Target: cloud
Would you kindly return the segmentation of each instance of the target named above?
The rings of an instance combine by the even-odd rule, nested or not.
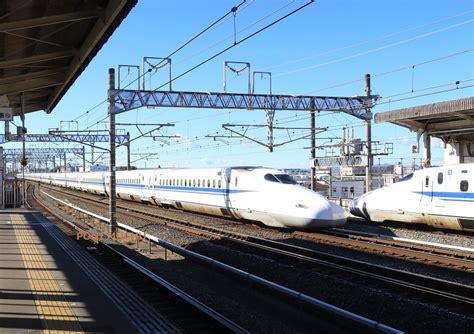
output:
[[[204,157],[199,160],[202,164],[209,165],[213,165],[214,163],[215,162],[207,157]]]

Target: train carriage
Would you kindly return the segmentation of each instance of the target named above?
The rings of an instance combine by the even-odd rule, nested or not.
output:
[[[228,167],[226,168],[177,169],[165,169],[122,171],[116,172],[116,187],[117,197],[135,201],[146,202],[164,207],[171,207],[184,210],[261,222],[266,225],[274,227],[298,229],[317,229],[341,226],[346,222],[345,210],[318,194],[299,185],[288,175],[276,169],[257,167]],[[107,195],[109,186],[109,176],[107,172],[93,172],[89,173],[56,173],[49,176],[53,184],[82,190],[98,194]],[[29,179],[42,181],[47,175],[28,174],[24,176]]]
[[[359,216],[374,222],[395,221],[424,224],[439,228],[458,230],[469,230],[474,231],[474,163],[451,165],[423,169],[408,175],[395,184],[369,192],[354,200],[350,206],[350,212],[354,215]]]

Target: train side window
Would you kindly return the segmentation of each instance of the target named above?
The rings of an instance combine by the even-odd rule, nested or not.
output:
[[[216,186],[215,180],[213,178],[212,183],[212,187],[215,188]]]
[[[438,184],[442,184],[443,182],[443,173],[441,172],[439,173],[438,174],[438,180],[437,178]]]
[[[218,188],[221,188],[222,184],[221,185],[221,181],[219,178],[218,183]]]
[[[199,178],[197,181],[197,186],[200,187],[201,186],[201,182]]]
[[[207,180],[207,187],[210,188],[210,180]]]
[[[467,180],[462,180],[460,183],[460,190],[463,192],[467,192],[469,187],[468,182]]]
[[[425,179],[425,187],[429,187],[429,176],[426,176]]]
[[[235,185],[237,188],[238,184],[238,178],[236,175],[235,180]]]

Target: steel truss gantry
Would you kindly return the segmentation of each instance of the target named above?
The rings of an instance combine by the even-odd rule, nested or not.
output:
[[[38,156],[42,155],[47,156],[61,156],[64,154],[73,154],[84,155],[84,147],[79,148],[30,148],[26,149],[26,156]],[[23,149],[3,149],[3,153],[4,157],[14,156],[18,156],[23,154]]]
[[[272,128],[273,117],[276,110],[295,111],[310,111],[311,158],[315,159],[315,112],[325,111],[342,112],[363,120],[370,123],[372,117],[371,108],[378,97],[371,95],[369,90],[366,96],[348,97],[313,96],[303,96],[247,93],[207,92],[168,91],[148,90],[132,90],[116,89],[115,82],[115,69],[110,68],[108,72],[109,79],[108,100],[109,128],[110,134],[109,149],[110,153],[109,166],[109,208],[110,230],[113,235],[116,231],[117,227],[115,215],[116,211],[115,162],[115,148],[114,141],[116,123],[115,118],[118,114],[142,107],[204,108],[217,109],[232,109],[265,110],[268,126]],[[311,168],[312,189],[315,189],[315,167]]]
[[[27,148],[24,153],[22,149],[3,149],[3,158],[5,163],[13,163],[13,165],[22,160],[16,157],[25,157],[29,163],[35,162],[38,163],[48,163],[48,161],[52,161],[54,166],[56,163],[56,158],[63,161],[64,168],[66,165],[66,154],[73,154],[82,158],[82,163],[83,171],[85,168],[85,150],[84,146],[79,148]]]
[[[83,144],[86,143],[95,143],[104,142],[104,143],[109,141],[109,135],[94,135],[64,134],[26,134],[24,136],[25,142],[74,142]],[[115,135],[115,142],[118,144],[123,144],[129,141],[130,137],[127,133],[127,135]],[[21,138],[17,138],[17,136],[11,139],[6,139],[5,135],[0,135],[0,143],[3,143],[15,141],[21,141]]]
[[[109,93],[114,99],[115,106],[114,113],[117,114],[142,107],[170,107],[193,108],[232,109],[265,110],[310,111],[324,111],[343,112],[360,119],[367,120],[372,119],[372,114],[366,110],[373,106],[374,96],[341,97],[319,96],[304,96],[237,93],[213,92],[157,91],[135,90],[124,90],[112,89]]]

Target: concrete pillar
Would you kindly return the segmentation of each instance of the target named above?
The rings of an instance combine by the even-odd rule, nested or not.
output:
[[[423,155],[423,167],[425,168],[429,168],[431,165],[431,136],[425,132],[424,134],[423,132],[423,140],[424,144]]]

